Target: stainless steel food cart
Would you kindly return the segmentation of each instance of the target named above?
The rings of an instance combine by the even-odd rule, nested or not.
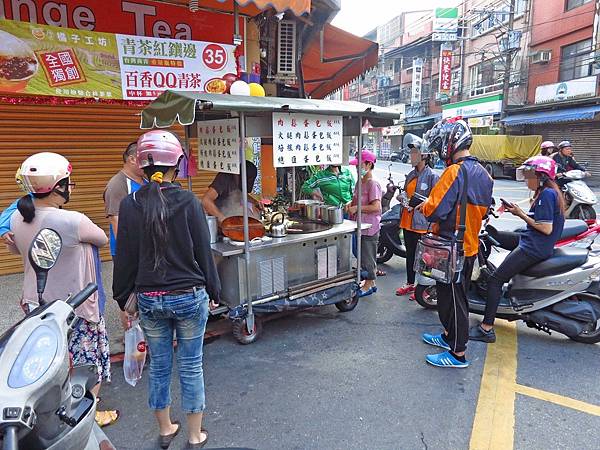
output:
[[[249,241],[247,204],[244,202],[244,243],[216,242],[212,248],[223,288],[221,300],[233,321],[234,336],[243,344],[255,341],[261,331],[261,320],[254,315],[333,304],[341,311],[349,311],[355,308],[358,302],[357,290],[360,282],[360,247],[361,233],[357,233],[357,270],[352,271],[352,234],[365,228],[361,223],[361,206],[359,202],[356,222],[347,220],[318,233],[288,235],[287,237]],[[166,128],[178,123],[186,127],[186,140],[194,136],[195,131],[192,125],[197,121],[228,119],[237,118],[239,124],[240,150],[240,163],[243,197],[248,198],[244,145],[245,137],[271,138],[273,133],[272,113],[292,113],[342,116],[344,136],[358,136],[358,159],[361,164],[362,127],[367,119],[372,126],[380,127],[391,125],[400,118],[398,111],[357,102],[267,97],[256,97],[172,91],[166,91],[142,111],[141,129]],[[357,183],[358,197],[361,198],[361,183]]]

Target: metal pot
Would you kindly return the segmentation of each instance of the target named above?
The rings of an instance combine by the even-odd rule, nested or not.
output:
[[[323,222],[331,223],[329,222],[328,213],[329,205],[328,205],[323,204],[319,206],[319,220],[321,220]]]
[[[314,221],[318,221],[320,218],[319,214],[320,212],[320,205],[318,202],[315,204],[307,204],[305,205],[306,213],[305,217],[309,220]]]
[[[287,228],[285,224],[285,217],[283,213],[275,213],[271,218],[271,224],[269,228],[270,235],[275,238],[279,238],[287,236]],[[273,220],[280,215],[280,221]]]
[[[300,215],[303,217],[308,217],[307,207],[310,205],[318,205],[320,202],[316,200],[312,200],[306,199],[308,200],[299,200],[295,202],[295,206],[296,206],[301,209],[300,210]]]
[[[328,223],[333,224],[339,224],[343,223],[344,220],[343,215],[343,208],[341,207],[330,206],[329,208],[328,206],[327,213]]]
[[[218,222],[216,217],[212,216],[206,216],[207,219],[210,237],[210,243],[213,244],[217,242],[218,238]]]

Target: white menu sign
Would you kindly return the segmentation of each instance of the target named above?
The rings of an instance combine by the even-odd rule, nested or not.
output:
[[[342,164],[343,156],[343,121],[341,116],[335,116],[287,113],[273,113],[273,158],[275,167],[284,167],[314,165],[327,165]]]
[[[240,173],[239,155],[240,139],[237,119],[226,119],[224,120],[201,121],[197,122],[198,134],[198,169],[236,174]]]

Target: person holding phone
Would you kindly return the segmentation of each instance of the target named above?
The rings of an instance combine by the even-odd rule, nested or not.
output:
[[[490,343],[496,342],[496,337],[493,327],[504,284],[514,276],[535,264],[552,256],[555,245],[562,233],[565,221],[564,214],[564,200],[556,181],[557,163],[552,159],[545,156],[537,156],[527,160],[517,171],[517,179],[525,180],[529,189],[535,192],[529,213],[524,212],[520,207],[502,199],[502,203],[507,211],[524,220],[528,226],[521,235],[518,247],[507,256],[499,267],[495,269],[488,281],[487,299],[484,317],[483,321],[470,329],[469,339]]]

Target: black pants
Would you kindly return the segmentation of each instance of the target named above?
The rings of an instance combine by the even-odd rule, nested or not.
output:
[[[487,299],[484,316],[483,323],[487,325],[493,325],[502,293],[503,284],[509,281],[512,277],[530,267],[542,259],[531,256],[524,251],[519,246],[506,257],[502,263],[493,273],[488,281]]]
[[[465,259],[461,282],[452,284],[436,283],[438,302],[438,312],[440,320],[447,333],[446,339],[453,352],[464,352],[469,338],[468,303],[467,294],[475,260],[477,256],[472,256]]]
[[[415,275],[414,266],[415,256],[417,244],[421,237],[421,234],[410,231],[404,229],[403,231],[404,241],[406,249],[406,264],[407,280],[407,284],[415,284]]]

